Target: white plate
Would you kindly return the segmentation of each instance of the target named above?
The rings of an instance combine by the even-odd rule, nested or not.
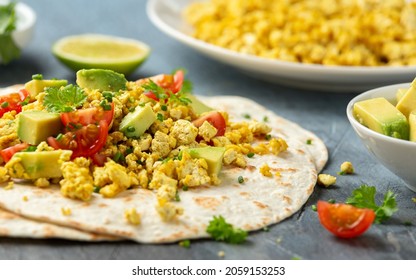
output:
[[[301,88],[340,92],[357,92],[385,85],[403,82],[410,82],[416,77],[416,66],[378,67],[359,67],[337,66],[329,66],[295,63],[263,58],[251,55],[242,54],[203,42],[190,36],[192,29],[184,20],[182,16],[182,11],[184,7],[196,0],[149,0],[147,4],[147,13],[152,23],[169,36],[205,55],[226,64],[231,65],[252,76],[280,84]]]

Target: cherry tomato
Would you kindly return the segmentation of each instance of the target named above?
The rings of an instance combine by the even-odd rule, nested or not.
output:
[[[22,101],[24,101],[28,95],[28,92],[25,90],[21,90],[18,92],[10,93],[5,95],[1,95],[0,98],[0,117],[2,117],[6,112],[15,111],[18,113],[20,113],[22,109]]]
[[[375,218],[375,213],[373,210],[360,208],[350,205],[341,203],[333,204],[323,201],[318,201],[317,206],[318,215],[321,223],[326,229],[335,235],[342,238],[350,238],[358,236],[365,232],[372,224]]]
[[[48,137],[47,141],[49,145],[56,149],[64,149],[73,151],[72,158],[81,157],[90,157],[94,155],[100,151],[105,145],[108,134],[108,125],[107,121],[103,119],[99,121],[98,125],[96,124],[90,124],[83,126],[81,125],[72,127],[64,134],[56,138],[54,137]]]
[[[204,122],[205,121],[207,121],[218,130],[216,136],[223,136],[225,132],[226,128],[226,122],[224,118],[220,113],[216,111],[212,111],[204,115],[193,121],[193,123],[196,127],[200,127]]]
[[[4,149],[0,151],[0,155],[1,155],[4,161],[4,162],[8,162],[12,157],[15,153],[19,152],[29,147],[30,146],[26,143],[21,143]]]
[[[159,86],[167,90],[168,95],[172,93],[175,94],[181,90],[183,84],[184,78],[184,72],[181,70],[177,70],[174,75],[166,74],[162,74],[154,76],[147,78],[141,79],[137,82],[140,84],[143,84],[151,80]],[[143,93],[148,97],[156,101],[159,101],[158,97],[152,92],[150,91]]]
[[[111,110],[105,110],[101,107],[94,107],[83,109],[78,110],[66,113],[61,113],[61,121],[65,127],[71,126],[75,124],[79,124],[84,126],[90,124],[97,124],[101,120],[105,120],[108,126],[110,126],[112,122],[114,113],[114,105],[115,104],[111,103]]]

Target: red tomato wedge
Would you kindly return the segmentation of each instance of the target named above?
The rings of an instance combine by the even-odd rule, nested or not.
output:
[[[29,147],[29,144],[25,143],[21,143],[4,149],[0,151],[0,155],[1,155],[4,161],[4,162],[8,162],[12,157],[15,153],[19,152]]]
[[[193,121],[193,123],[196,127],[200,127],[205,121],[207,121],[218,130],[216,136],[222,136],[225,134],[226,126],[226,122],[224,118],[220,113],[216,111],[212,111],[204,115]]]
[[[114,113],[114,105],[112,101],[110,110],[105,110],[101,107],[94,107],[83,109],[78,110],[66,113],[61,113],[61,120],[64,126],[67,127],[73,126],[74,124],[78,125],[79,124],[84,126],[90,124],[98,124],[101,120],[105,120],[108,126],[110,126],[112,122]]]
[[[137,82],[140,84],[144,84],[150,80],[151,80],[156,84],[161,87],[167,90],[168,95],[172,93],[175,94],[181,90],[183,84],[184,78],[184,72],[181,70],[177,70],[174,75],[166,74],[162,74],[154,76],[147,78],[141,79]],[[149,91],[143,93],[148,97],[156,101],[159,101],[159,99],[153,92]]]
[[[2,117],[6,112],[15,111],[18,113],[20,113],[22,109],[22,103],[26,98],[29,94],[25,89],[21,89],[19,92],[15,92],[0,96],[0,117]]]
[[[89,124],[85,126],[77,127],[70,131],[68,131],[64,134],[57,138],[53,137],[49,137],[47,140],[48,144],[55,149],[64,149],[73,151],[72,158],[81,157],[92,157],[102,149],[105,145],[108,134],[108,125],[107,121],[103,119],[99,121],[98,125],[96,124]]]
[[[375,213],[373,210],[369,209],[358,208],[351,205],[339,203],[333,204],[320,200],[317,204],[318,215],[321,223],[326,229],[335,235],[342,238],[352,238],[360,235],[366,231],[372,224],[375,218]]]

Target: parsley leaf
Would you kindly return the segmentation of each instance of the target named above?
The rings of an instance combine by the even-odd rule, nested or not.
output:
[[[81,106],[86,100],[87,96],[83,90],[79,87],[71,84],[61,88],[57,88],[51,87],[45,89],[46,94],[43,101],[43,104],[49,112],[53,112],[57,113],[74,111],[76,108]]]
[[[238,244],[244,242],[247,236],[247,232],[241,229],[236,229],[230,224],[226,222],[222,216],[214,216],[212,220],[210,221],[206,231],[209,234],[217,241],[222,241],[233,244]]]
[[[384,196],[383,202],[380,207],[377,205],[375,200],[376,192],[376,187],[372,186],[362,185],[359,188],[354,190],[351,197],[347,198],[346,203],[355,206],[359,208],[365,208],[372,209],[376,213],[375,223],[381,223],[389,218],[398,210],[395,198],[395,194],[390,190],[386,192]]]
[[[6,5],[0,5],[0,63],[7,64],[14,59],[20,57],[20,49],[15,43],[12,37],[12,33],[16,27],[16,19],[17,21],[15,10],[15,3],[10,3]]]

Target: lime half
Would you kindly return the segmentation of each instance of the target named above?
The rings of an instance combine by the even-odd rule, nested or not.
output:
[[[144,43],[136,40],[106,35],[94,34],[85,34],[65,37],[57,41],[52,47],[52,51],[56,58],[71,69],[75,71],[87,68],[96,68],[109,69],[120,73],[127,74],[131,73],[141,64],[146,60],[150,53],[150,47]]]

